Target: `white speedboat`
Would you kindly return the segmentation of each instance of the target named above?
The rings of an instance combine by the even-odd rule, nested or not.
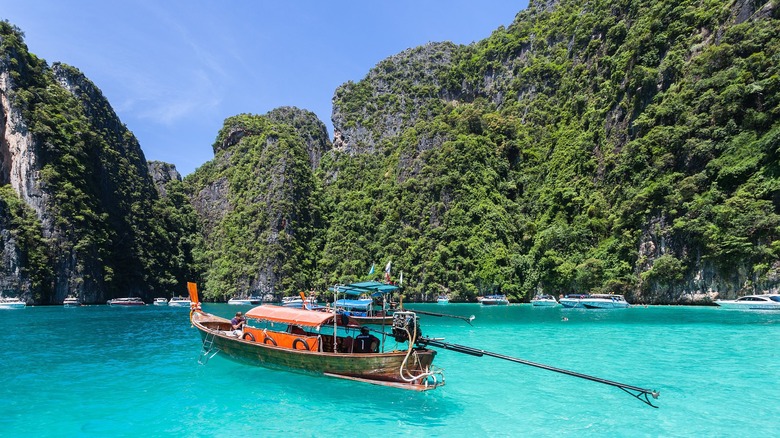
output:
[[[540,295],[536,295],[531,301],[531,305],[538,307],[553,307],[558,305],[558,301],[552,295],[546,294],[542,294]]]
[[[77,307],[81,306],[81,303],[77,297],[70,295],[64,299],[63,303],[64,307]]]
[[[728,309],[757,310],[780,310],[780,294],[763,294],[761,295],[749,295],[737,298],[736,300],[716,300],[715,303],[719,306]]]
[[[437,297],[437,304],[448,304],[450,299],[449,296],[445,295],[444,295]]]
[[[17,297],[13,298],[7,297],[0,297],[0,309],[21,309],[26,307],[26,303]]]
[[[282,297],[282,306],[289,307],[302,308],[304,301],[301,297],[290,296],[288,297]],[[306,298],[306,303],[309,308],[317,306],[318,302],[316,298],[312,296]]]
[[[163,297],[159,297],[154,299],[153,304],[156,306],[164,306],[168,305],[168,300],[165,298]]]
[[[480,301],[482,305],[508,305],[509,303],[508,299],[507,299],[506,295],[495,294],[493,295],[488,295],[483,297]]]
[[[560,299],[560,303],[563,307],[568,308],[585,308],[582,304],[582,300],[590,296],[586,294],[568,294]]]
[[[117,298],[109,300],[107,303],[109,306],[122,307],[145,306],[145,302],[140,298],[136,297],[128,297],[124,298]]]
[[[605,309],[628,308],[629,304],[622,295],[606,294],[591,294],[586,297],[581,299],[580,302],[581,306],[587,309]]]
[[[178,296],[176,297],[172,297],[168,303],[169,308],[170,307],[185,307],[189,308],[191,304],[190,298]]]
[[[246,298],[232,298],[228,300],[228,304],[235,305],[259,305],[262,301],[261,297],[257,296],[250,296]]]

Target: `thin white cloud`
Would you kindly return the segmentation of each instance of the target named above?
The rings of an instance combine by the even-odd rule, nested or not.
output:
[[[218,86],[213,82],[208,74],[202,70],[178,72],[176,83],[164,81],[159,77],[150,77],[145,73],[124,71],[120,73],[125,86],[134,89],[132,93],[127,94],[128,98],[116,105],[117,111],[139,119],[158,124],[171,125],[200,113],[211,113],[220,106],[222,100]]]
[[[123,88],[124,100],[114,103],[117,111],[133,118],[156,124],[171,126],[182,120],[191,119],[199,114],[212,113],[222,104],[225,85],[229,80],[229,74],[218,56],[198,44],[186,24],[181,23],[182,19],[154,2],[144,2],[146,27],[164,31],[157,36],[168,34],[174,37],[163,41],[143,41],[143,36],[127,45],[130,52],[125,58],[103,67],[110,69],[117,85]]]

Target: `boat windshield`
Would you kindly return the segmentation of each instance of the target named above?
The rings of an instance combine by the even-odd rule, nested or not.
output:
[[[772,301],[776,302],[780,302],[780,295],[774,295],[769,297]]]

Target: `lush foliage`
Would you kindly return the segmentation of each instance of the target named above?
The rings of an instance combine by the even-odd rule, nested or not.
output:
[[[14,250],[16,258],[15,262],[21,271],[20,279],[28,279],[35,299],[39,300],[43,298],[41,294],[45,289],[46,285],[52,281],[54,273],[48,263],[47,241],[42,237],[41,224],[32,209],[22,201],[9,185],[0,186],[0,229],[8,230],[7,234],[3,236],[3,251]],[[6,296],[16,296],[26,288],[19,282],[9,284],[5,281],[3,293]],[[13,269],[13,266],[4,266],[5,269]],[[11,260],[11,257],[4,257],[4,260]]]
[[[779,196],[777,168],[778,108],[778,23],[770,6],[746,21],[733,25],[739,11],[721,3],[696,1],[668,2],[629,0],[617,3],[562,1],[551,11],[533,8],[519,15],[512,27],[498,29],[490,38],[456,52],[450,68],[442,72],[441,65],[426,70],[436,78],[431,99],[417,106],[432,109],[449,102],[442,110],[384,115],[376,102],[419,100],[419,69],[377,68],[362,82],[349,85],[336,94],[345,120],[367,120],[357,127],[371,129],[387,118],[402,120],[403,132],[397,136],[375,131],[367,138],[381,138],[378,154],[334,160],[340,179],[329,188],[334,216],[351,218],[343,223],[331,223],[327,248],[340,242],[333,254],[355,245],[354,257],[339,261],[327,251],[322,268],[349,274],[373,259],[393,259],[409,280],[408,292],[431,294],[442,284],[468,296],[497,289],[521,299],[539,289],[557,292],[601,290],[633,294],[636,300],[652,301],[669,288],[685,289],[697,272],[710,265],[733,283],[740,281],[738,271],[748,271],[747,282],[762,282],[778,259]],[[432,138],[444,139],[440,147],[427,150],[423,147]],[[343,124],[344,131],[358,131],[349,124]],[[384,89],[403,95],[384,96]]]
[[[76,280],[94,278],[113,291],[126,282],[152,288],[181,287],[185,280],[199,280],[210,299],[255,292],[282,294],[366,277],[372,262],[380,267],[392,260],[394,280],[403,271],[406,294],[429,297],[447,289],[461,299],[498,291],[521,300],[536,292],[607,291],[627,294],[632,301],[672,302],[693,291],[705,292],[715,283],[722,291],[777,286],[780,268],[780,171],[777,166],[780,137],[780,28],[776,2],[723,3],[711,0],[654,1],[648,0],[590,1],[565,0],[531,7],[486,39],[466,47],[444,42],[411,49],[379,63],[362,81],[345,83],[334,95],[334,125],[338,133],[331,151],[323,125],[310,113],[286,107],[263,116],[241,115],[227,119],[214,144],[215,158],[183,181],[170,183],[167,197],[158,199],[143,169],[143,158],[132,135],[117,120],[97,90],[66,65],[51,69],[24,49],[18,29],[3,24],[2,62],[17,86],[12,99],[22,111],[41,149],[41,176],[55,214],[53,265],[62,268],[68,260],[78,260]],[[31,240],[25,245],[34,260],[47,259],[34,250],[42,245]],[[69,90],[55,85],[54,76],[76,85]],[[41,261],[34,277],[47,278]]]
[[[171,200],[160,200],[148,174],[147,165],[136,139],[120,122],[98,89],[74,68],[59,64],[52,67],[28,53],[18,29],[3,21],[1,28],[3,60],[12,80],[11,103],[21,113],[34,140],[40,179],[36,181],[45,199],[44,234],[51,237],[46,255],[29,260],[29,269],[35,272],[53,272],[55,280],[45,283],[34,281],[35,294],[45,302],[53,299],[54,289],[72,291],[93,300],[119,295],[169,294],[177,286],[184,292],[183,278],[190,268],[184,256],[174,254],[184,234],[194,233],[194,215],[189,228],[181,222],[180,214],[167,207]]]
[[[306,145],[301,133],[319,131],[306,122],[299,123],[297,129],[287,123],[274,122],[275,118],[286,118],[280,115],[258,116],[245,114],[229,118],[215,141],[216,158],[185,179],[190,196],[197,198],[205,237],[203,243],[196,251],[196,256],[206,268],[202,282],[206,297],[224,299],[248,293],[290,293],[310,286],[319,243],[318,234],[321,225],[318,189],[313,176]],[[215,185],[227,187],[214,196],[220,205],[212,205],[202,199]]]

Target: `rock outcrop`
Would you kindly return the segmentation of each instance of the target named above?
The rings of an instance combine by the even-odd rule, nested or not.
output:
[[[148,166],[150,175],[161,197],[167,196],[167,192],[166,185],[172,181],[181,181],[182,177],[173,164],[156,161],[149,161]]]

